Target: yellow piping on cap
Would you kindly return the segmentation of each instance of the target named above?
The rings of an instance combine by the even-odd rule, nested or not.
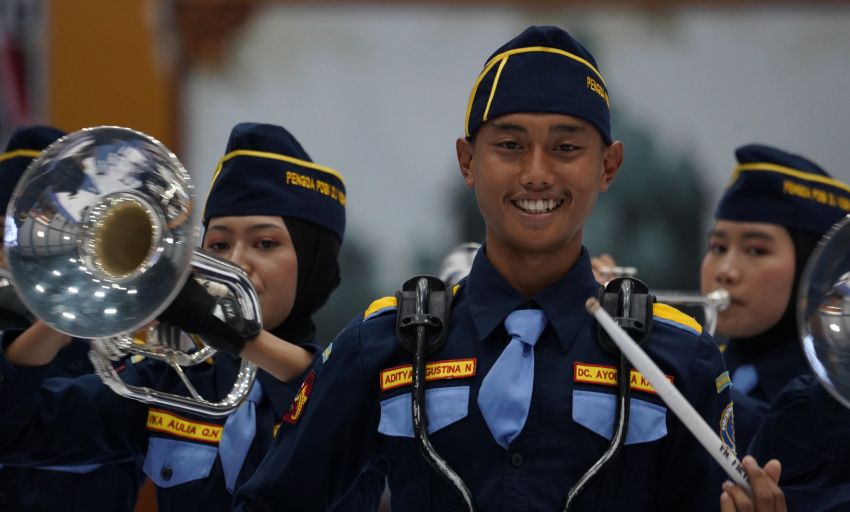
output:
[[[492,85],[490,94],[486,106],[483,117],[483,121],[487,121],[490,108],[492,101],[494,97],[500,76],[508,60],[507,55],[502,61],[497,71]]]
[[[826,184],[843,190],[850,193],[850,186],[838,181],[822,175],[802,171],[792,168],[775,164],[767,163],[748,163],[736,165],[733,174],[727,187],[732,185],[738,178],[742,172],[756,172],[760,171],[767,172],[774,172],[814,182]]]
[[[10,159],[18,157],[27,157],[34,158],[38,157],[41,153],[41,151],[35,150],[23,149],[19,149],[0,154],[0,162]]]
[[[251,150],[234,150],[221,158],[217,165],[212,178],[210,186],[210,191],[215,183],[225,162],[237,156],[246,156],[276,160],[294,164],[329,174],[335,177],[345,186],[345,181],[342,175],[337,171],[331,168],[300,159],[276,153],[266,152]]]
[[[605,85],[604,79],[599,71],[587,60],[572,53],[560,49],[540,46],[513,49],[506,51],[493,57],[485,66],[483,70],[479,75],[471,91],[465,117],[465,125],[464,129],[467,137],[470,137],[469,128],[469,123],[472,105],[477,91],[480,84],[483,79],[496,63],[503,59],[505,61],[512,55],[535,52],[550,53],[558,54],[576,61],[584,65],[592,71],[600,80]],[[491,99],[493,94],[491,90]],[[488,102],[488,111],[489,109],[489,100]],[[486,113],[484,119],[486,122]],[[505,65],[503,61],[502,67]],[[495,91],[495,83],[493,89]]]

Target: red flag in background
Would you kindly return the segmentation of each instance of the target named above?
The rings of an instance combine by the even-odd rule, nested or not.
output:
[[[4,140],[14,127],[32,122],[31,92],[36,88],[36,75],[32,65],[40,60],[36,54],[41,48],[38,42],[39,35],[43,33],[42,16],[43,4],[39,1],[17,0],[4,0],[0,5],[0,140]]]

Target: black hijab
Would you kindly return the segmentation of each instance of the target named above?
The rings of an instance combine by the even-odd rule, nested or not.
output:
[[[784,312],[779,321],[763,332],[749,338],[734,338],[737,349],[744,355],[753,356],[776,347],[793,343],[798,343],[799,331],[797,319],[797,298],[801,276],[808,260],[822,236],[808,231],[785,227],[789,234],[794,247],[795,265],[795,272],[790,296]]]
[[[311,222],[293,218],[283,218],[291,237],[296,254],[298,272],[295,298],[291,312],[281,324],[269,330],[282,339],[298,344],[311,342],[315,336],[316,330],[312,315],[322,307],[339,284],[340,276],[338,257],[340,246],[339,238],[329,231]]]

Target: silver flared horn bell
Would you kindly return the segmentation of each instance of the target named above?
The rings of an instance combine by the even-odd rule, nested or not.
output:
[[[73,132],[53,143],[30,164],[16,186],[6,214],[4,243],[10,278],[24,303],[35,316],[57,330],[79,338],[93,339],[91,357],[98,375],[116,392],[130,398],[206,415],[224,415],[235,408],[248,393],[257,368],[244,360],[233,389],[222,401],[210,402],[199,395],[186,379],[181,367],[200,363],[215,352],[209,346],[184,351],[186,336],[164,326],[148,327],[141,336],[132,334],[150,324],[175,298],[190,271],[204,283],[236,298],[246,318],[261,321],[259,301],[248,277],[236,266],[196,250],[197,231],[193,222],[192,187],[189,175],[176,156],[155,138],[128,128],[101,126]],[[190,390],[188,397],[125,384],[114,370],[110,360],[134,353],[164,361],[177,371]]]
[[[797,300],[798,323],[803,352],[818,380],[834,397],[846,406],[850,408],[850,217],[846,217],[833,226],[821,240],[811,255],[801,278]]]

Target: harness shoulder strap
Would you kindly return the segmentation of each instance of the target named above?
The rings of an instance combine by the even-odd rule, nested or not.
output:
[[[397,314],[396,331],[399,342],[408,352],[412,353],[416,352],[417,328],[421,327],[425,330],[426,346],[426,355],[434,354],[443,348],[447,341],[449,320],[452,301],[452,289],[437,277],[425,275],[413,277],[404,283],[401,290],[396,293],[397,303]],[[429,290],[423,293],[420,283],[420,279],[426,279]]]
[[[608,282],[606,286],[600,290],[598,299],[605,310],[644,350],[651,335],[653,320],[653,304],[656,298],[650,294],[648,286],[638,279],[631,277],[621,277]],[[601,348],[610,354],[617,355],[619,351],[610,336],[597,323],[597,340]]]

